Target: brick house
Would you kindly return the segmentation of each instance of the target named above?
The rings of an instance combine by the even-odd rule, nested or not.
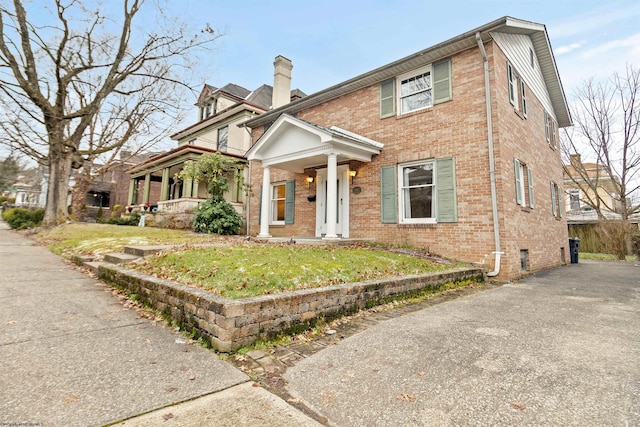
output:
[[[491,276],[509,280],[528,273],[565,264],[568,253],[567,225],[562,215],[563,173],[557,130],[572,123],[545,26],[505,16],[473,30],[249,120],[244,125],[251,128],[254,143],[247,154],[250,165],[253,194],[250,200],[250,232],[260,238],[306,236],[325,239],[368,238],[387,243],[424,247],[443,256],[483,264]]]

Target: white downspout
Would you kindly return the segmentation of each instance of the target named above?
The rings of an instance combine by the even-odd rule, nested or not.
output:
[[[485,91],[487,122],[489,158],[490,168],[490,183],[494,233],[495,247],[495,261],[494,270],[487,274],[488,277],[493,277],[498,275],[500,271],[500,266],[501,256],[505,253],[501,251],[499,223],[496,189],[495,165],[493,139],[492,132],[492,114],[491,105],[490,82],[489,65],[485,49],[479,32],[476,32],[476,39],[482,56],[484,68]]]

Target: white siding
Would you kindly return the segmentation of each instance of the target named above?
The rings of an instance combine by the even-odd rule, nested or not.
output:
[[[557,123],[557,118],[551,102],[550,96],[546,86],[544,80],[531,38],[527,35],[493,32],[491,34],[494,39],[516,71],[525,82],[530,90],[538,99]],[[531,66],[530,53],[530,49],[534,54],[534,67]],[[508,83],[504,82],[505,86]]]

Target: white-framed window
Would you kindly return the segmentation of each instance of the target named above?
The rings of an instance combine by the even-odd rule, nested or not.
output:
[[[400,114],[404,114],[410,112],[430,107],[433,105],[432,95],[431,66],[427,66],[403,75],[399,76],[397,80],[398,106],[398,110]]]
[[[518,79],[516,75],[515,71],[510,63],[507,63],[508,88],[508,90],[510,103],[517,108],[518,102],[517,103],[518,91],[518,85],[517,83]]]
[[[569,201],[569,205],[571,210],[576,210],[580,209],[580,190],[578,189],[569,189],[568,192]]]
[[[385,118],[428,108],[438,104],[452,100],[452,62],[449,58],[398,76],[380,83],[380,118]]]
[[[218,151],[222,152],[226,152],[228,147],[228,126],[224,126],[224,127],[218,129],[217,146]]]
[[[286,193],[286,182],[280,182],[278,183],[272,183],[270,193],[271,197],[270,204],[270,224],[275,225],[285,224],[285,215]]]
[[[544,115],[545,134],[547,143],[551,144],[550,143],[551,139],[550,138],[550,132],[549,119],[549,115],[545,110]]]
[[[194,139],[190,139],[188,142],[188,145],[192,145],[191,146],[195,145],[196,141],[196,138],[192,138]]]
[[[435,190],[435,162],[431,160],[429,161],[420,161],[399,165],[398,170],[399,195],[401,223],[436,223]]]
[[[514,159],[515,191],[516,189],[516,203],[524,207],[534,208],[534,185],[532,172],[531,168],[519,159]]]

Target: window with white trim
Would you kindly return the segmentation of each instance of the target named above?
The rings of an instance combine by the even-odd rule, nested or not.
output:
[[[509,100],[512,105],[517,108],[518,102],[517,103],[518,91],[518,85],[517,83],[518,79],[516,75],[515,71],[510,63],[507,63],[508,90],[509,96]]]
[[[218,129],[217,147],[218,151],[222,152],[226,152],[227,151],[228,141],[228,126],[224,126],[224,127]]]
[[[435,188],[434,161],[419,161],[398,166],[398,179],[399,187],[401,223],[434,223],[436,219],[435,200],[434,194]]]
[[[534,187],[532,169],[524,163],[518,159],[514,159],[514,171],[515,179],[516,199],[516,203],[523,207],[534,208]]]
[[[580,190],[578,189],[569,189],[568,192],[569,201],[570,209],[573,210],[579,210],[580,208]]]
[[[432,94],[431,71],[431,66],[428,66],[401,76],[397,79],[398,85],[397,93],[399,94],[398,105],[400,114],[403,114],[432,106]]]
[[[270,224],[278,225],[279,224],[285,224],[285,214],[286,192],[286,184],[287,183],[283,182],[271,184],[271,192],[270,209],[271,213],[270,218]]]

